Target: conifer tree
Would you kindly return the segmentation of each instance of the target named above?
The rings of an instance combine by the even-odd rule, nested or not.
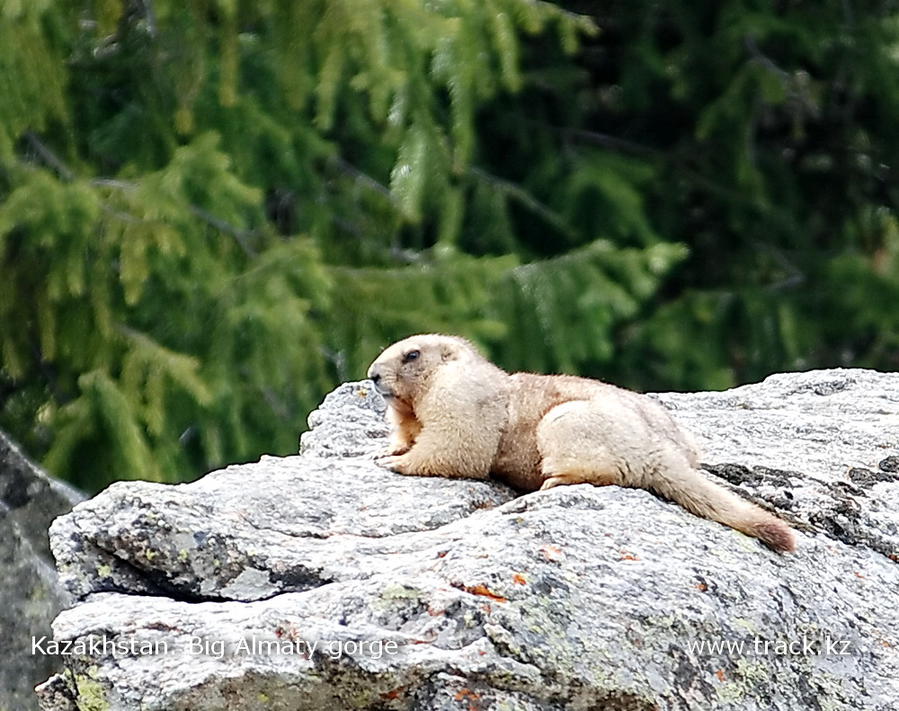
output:
[[[469,220],[491,220],[495,237],[515,246],[506,206],[511,200],[545,211],[530,195],[475,170],[477,108],[502,93],[511,94],[521,87],[520,45],[524,37],[543,34],[571,52],[592,23],[549,4],[512,0],[432,4],[340,1],[298,3],[158,2],[6,3],[3,8],[3,113],[0,117],[3,203],[0,212],[0,309],[4,424],[40,454],[52,470],[90,488],[121,477],[175,480],[230,461],[294,449],[304,415],[338,378],[360,377],[368,360],[389,340],[410,331],[445,329],[499,342],[520,309],[535,309],[533,290],[551,286],[517,255],[470,255],[458,244]],[[607,261],[630,260],[631,272],[609,282],[621,294],[617,314],[594,332],[594,345],[609,346],[609,323],[628,313],[679,254],[677,248],[620,254],[609,242],[599,242],[544,268],[567,274],[564,289],[575,290],[609,275]],[[566,306],[576,317],[596,311],[600,300]]]
[[[896,164],[896,10],[881,4],[829,2],[810,7],[778,3],[610,4],[498,0],[395,3],[390,0],[188,0],[13,0],[0,4],[0,423],[58,474],[92,490],[116,478],[183,479],[222,464],[293,451],[306,414],[337,381],[359,378],[381,346],[415,331],[448,331],[472,337],[506,368],[577,372],[637,387],[723,387],[783,369],[838,364],[898,366],[899,235],[889,174]]]

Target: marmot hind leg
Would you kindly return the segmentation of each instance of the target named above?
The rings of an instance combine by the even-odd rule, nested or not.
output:
[[[594,404],[588,401],[569,401],[553,408],[541,420],[537,429],[537,441],[541,459],[541,471],[544,478],[541,491],[560,485],[587,483],[595,485],[623,485],[619,460],[606,445],[601,435],[604,416],[598,412]]]
[[[542,457],[543,490],[562,484],[589,483],[600,486],[612,484],[648,489],[679,504],[693,514],[719,522],[759,539],[778,552],[795,550],[795,537],[788,525],[771,514],[706,478],[691,464],[691,451],[674,439],[668,446],[653,446],[652,435],[640,421],[615,404],[595,401],[569,401],[554,408],[541,420],[537,430],[538,448]]]

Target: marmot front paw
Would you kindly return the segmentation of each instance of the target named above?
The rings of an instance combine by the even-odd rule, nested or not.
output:
[[[383,454],[375,458],[376,463],[382,467],[401,474],[409,474],[403,455],[399,454]]]

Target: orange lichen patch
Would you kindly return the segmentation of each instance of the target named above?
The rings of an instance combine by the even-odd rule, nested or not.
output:
[[[467,698],[470,699],[480,699],[480,695],[475,692],[467,688],[463,688],[455,694],[454,698],[457,702]]]
[[[401,686],[394,689],[383,693],[379,696],[384,700],[394,700],[398,698],[402,695],[406,688],[406,686]]]
[[[461,583],[453,583],[452,586],[472,594],[486,597],[497,602],[508,602],[508,599],[500,595],[493,592],[483,584],[479,584],[468,586]]]
[[[855,574],[855,576],[861,579],[865,579],[866,577],[866,576],[856,571],[854,574]]]
[[[527,585],[527,580],[524,575],[516,572],[513,576],[513,580],[516,584],[523,585]]]
[[[699,582],[694,585],[694,587],[698,590],[702,592],[704,592],[708,590],[708,586],[704,583],[703,582]]]
[[[478,584],[477,585],[465,587],[465,590],[470,593],[487,597],[492,600],[499,602],[506,602],[509,600],[501,595],[500,595],[493,592],[484,585]]]
[[[469,701],[469,711],[476,711],[480,708],[477,702],[481,699],[480,695],[469,689],[464,688],[455,694],[454,699],[457,701],[462,701],[466,699]]]
[[[719,669],[714,672],[716,677],[719,681],[724,682],[726,678],[726,677],[725,673],[723,669]]]
[[[543,556],[548,561],[557,561],[564,557],[562,549],[558,546],[550,544],[545,544],[540,546],[539,550]]]
[[[621,550],[620,553],[621,553],[620,560],[630,560],[635,561],[639,560],[639,557],[625,550]]]

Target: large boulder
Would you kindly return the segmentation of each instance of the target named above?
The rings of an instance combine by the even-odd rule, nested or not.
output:
[[[657,395],[703,444],[708,475],[788,519],[799,530],[799,552],[781,556],[728,527],[695,517],[645,491],[580,485],[520,496],[496,483],[400,476],[377,467],[370,455],[385,446],[384,404],[367,382],[344,384],[311,417],[300,455],[229,467],[190,484],[171,486],[132,482],[116,484],[54,523],[50,535],[62,581],[79,602],[56,619],[53,630],[67,670],[41,687],[42,708],[168,711],[370,709],[646,710],[655,709],[895,709],[899,693],[899,564],[899,376],[855,369],[778,375],[728,392]]]
[[[50,624],[55,616],[69,602],[58,582],[49,549],[48,529],[53,518],[68,511],[83,498],[77,491],[50,477],[26,458],[19,449],[4,433],[0,431],[0,572],[0,639],[4,648],[0,658],[0,710],[25,711],[39,707],[32,688],[60,666],[61,660],[51,655],[32,655],[31,639],[51,634]]]

